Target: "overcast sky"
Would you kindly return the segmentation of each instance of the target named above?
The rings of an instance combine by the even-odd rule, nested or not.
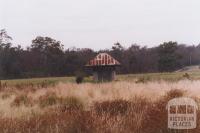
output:
[[[95,49],[101,49],[110,48],[115,42],[119,42],[126,47],[130,46],[133,43],[137,43],[141,45],[146,45],[149,47],[157,45],[165,41],[178,41],[179,43],[196,44],[200,44],[200,0],[0,0],[0,29],[5,28],[9,34],[14,40],[12,41],[16,44],[21,44],[26,48],[36,36],[48,36],[60,41],[64,44],[66,48],[74,46],[83,48],[84,47]]]

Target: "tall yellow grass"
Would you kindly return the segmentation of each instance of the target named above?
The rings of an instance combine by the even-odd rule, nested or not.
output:
[[[185,92],[185,95],[191,97],[200,98],[200,81],[182,80],[177,82],[158,81],[143,83],[137,83],[129,81],[122,81],[98,84],[90,83],[77,84],[73,83],[60,83],[56,86],[45,88],[38,88],[28,87],[23,89],[11,88],[4,88],[0,93],[0,124],[4,122],[3,126],[0,125],[0,131],[2,132],[25,132],[27,131],[34,132],[35,126],[38,126],[38,132],[66,132],[79,132],[83,129],[86,133],[89,130],[93,130],[92,132],[133,132],[146,133],[143,130],[143,125],[152,126],[143,122],[146,118],[150,118],[146,116],[152,116],[161,115],[159,117],[165,120],[165,116],[162,110],[165,110],[166,96],[167,92],[176,89]],[[149,133],[159,131],[155,126],[149,129]],[[81,104],[82,104],[84,108],[75,108]],[[52,130],[48,129],[53,126],[50,124],[54,124]],[[111,115],[111,113],[116,113],[116,116]],[[155,124],[160,122],[155,119]],[[6,126],[5,122],[11,124]],[[158,128],[164,127],[161,124]],[[167,130],[164,128],[163,133]],[[68,121],[72,121],[72,123],[68,123]],[[8,130],[4,130],[5,128],[9,128]],[[16,128],[16,130],[12,130],[12,128]],[[56,131],[56,123],[57,124],[57,130]],[[76,106],[72,105],[76,103]],[[121,115],[118,115],[119,111]],[[158,109],[155,110],[156,106]],[[21,126],[23,127],[23,131],[22,130]]]
[[[196,97],[200,97],[200,81],[181,80],[183,81],[173,82],[160,81],[158,82],[148,82],[144,84],[142,83],[128,82],[124,81],[98,84],[88,83],[80,84],[80,85],[73,83],[65,83],[67,84],[59,83],[56,87],[42,88],[38,88],[33,91],[32,92],[32,88],[27,88],[24,90],[19,90],[12,88],[7,88],[2,91],[1,90],[0,111],[1,116],[10,117],[26,116],[34,112],[38,113],[44,111],[38,107],[37,103],[30,107],[27,107],[23,105],[19,107],[12,107],[11,104],[18,95],[26,95],[30,98],[36,101],[40,97],[45,95],[49,93],[53,93],[60,97],[75,97],[82,101],[86,109],[90,108],[94,102],[101,102],[111,100],[116,100],[120,99],[132,101],[135,97],[143,97],[153,101],[166,94],[166,92],[172,89],[179,89],[187,92],[188,96]],[[9,98],[3,98],[5,94]]]

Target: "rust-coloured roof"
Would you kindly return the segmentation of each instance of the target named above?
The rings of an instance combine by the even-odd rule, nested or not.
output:
[[[115,59],[113,57],[106,53],[101,53],[99,54],[93,59],[89,61],[86,65],[87,66],[111,66],[120,65],[120,63]]]

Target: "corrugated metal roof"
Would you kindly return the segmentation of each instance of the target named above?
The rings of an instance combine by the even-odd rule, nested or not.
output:
[[[111,66],[120,65],[120,63],[115,59],[113,57],[106,53],[101,53],[99,54],[93,59],[89,61],[86,65],[87,66]]]

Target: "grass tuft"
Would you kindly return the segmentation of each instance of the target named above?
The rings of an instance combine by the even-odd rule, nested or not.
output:
[[[116,100],[112,101],[108,101],[100,102],[101,103],[97,102],[94,105],[94,110],[100,115],[104,114],[115,115],[123,115],[127,112],[128,108],[131,104],[129,101],[123,100]]]
[[[23,94],[24,95],[20,95],[16,97],[15,98],[14,100],[11,104],[11,106],[18,107],[22,105],[23,105],[27,107],[29,107],[33,105],[33,100],[29,97],[28,96]]]

